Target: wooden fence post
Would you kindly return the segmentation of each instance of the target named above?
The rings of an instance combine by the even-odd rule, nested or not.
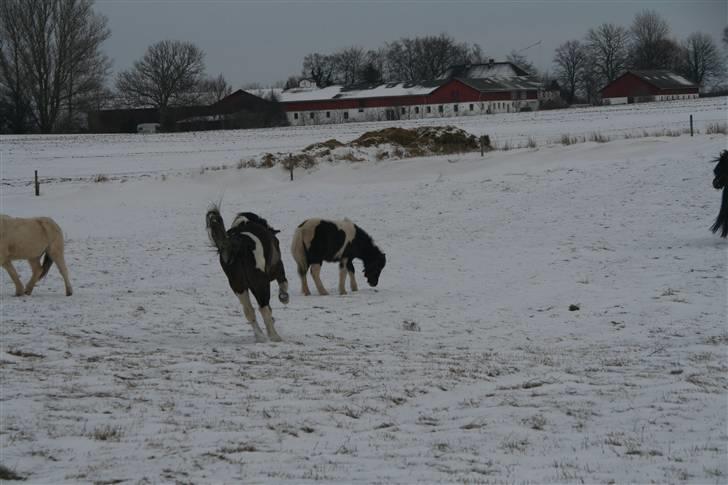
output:
[[[485,156],[484,155],[484,137],[482,136],[480,136],[480,147],[481,157]]]
[[[289,154],[288,159],[288,163],[290,174],[290,181],[293,181],[293,168],[294,170],[293,163],[293,159],[291,154]]]
[[[690,132],[691,138],[693,135],[693,116],[691,113],[690,118]]]
[[[35,170],[35,184],[34,182],[35,188],[35,196],[39,196],[40,195],[39,188],[38,171],[36,170]]]

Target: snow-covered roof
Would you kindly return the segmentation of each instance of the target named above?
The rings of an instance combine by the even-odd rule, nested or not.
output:
[[[280,102],[286,102],[316,101],[333,99],[344,87],[336,84],[325,88],[295,88],[283,91],[280,95]]]
[[[514,76],[516,77],[502,78],[468,79],[457,78],[462,82],[481,92],[492,91],[508,91],[535,90],[543,88],[543,84],[539,79],[529,76]]]
[[[665,70],[631,70],[629,72],[660,89],[674,89],[697,88],[698,86],[681,76],[671,71]]]
[[[428,95],[446,82],[442,81],[429,81],[418,83],[403,82],[368,85],[341,86],[335,85],[320,89],[316,88],[296,88],[284,91],[281,95],[281,102],[316,101],[338,99],[356,99],[409,96]]]

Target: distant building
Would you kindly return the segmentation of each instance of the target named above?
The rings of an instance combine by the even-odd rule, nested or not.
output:
[[[695,99],[699,97],[699,87],[678,74],[665,70],[630,70],[610,83],[601,90],[603,102],[610,105],[645,102],[690,99]]]
[[[282,92],[280,100],[284,107],[290,125],[308,125],[342,123],[354,121],[373,121],[436,118],[538,110],[540,100],[548,98],[542,82],[514,64],[507,62],[489,63],[452,66],[437,79],[418,82],[402,82],[345,86],[331,86],[320,89],[314,85],[308,84]]]
[[[165,131],[181,131],[264,127],[285,124],[285,117],[280,104],[266,100],[242,90],[238,90],[219,101],[210,105],[189,106],[169,108],[167,114],[167,125],[161,128]],[[91,111],[87,113],[89,131],[99,133],[116,133],[120,132],[133,133],[139,132],[139,126],[143,125],[143,132],[148,132],[147,127],[153,124],[160,125],[160,111],[155,108],[121,108]]]

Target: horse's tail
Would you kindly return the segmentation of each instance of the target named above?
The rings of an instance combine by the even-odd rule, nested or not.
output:
[[[711,232],[715,233],[721,230],[720,237],[725,238],[728,236],[728,187],[724,187],[722,193],[722,201],[720,210],[718,215],[714,223],[711,228]]]
[[[291,252],[297,266],[298,274],[304,276],[308,269],[308,265],[304,243],[303,238],[303,227],[299,226],[294,233],[291,246]]]
[[[42,271],[39,280],[45,277],[49,271],[53,263],[53,259],[49,256],[48,252],[46,252],[43,259],[42,266]]]

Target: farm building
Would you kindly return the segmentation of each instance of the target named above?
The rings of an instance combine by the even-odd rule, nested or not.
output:
[[[180,131],[264,127],[285,124],[285,116],[279,104],[266,100],[242,90],[238,90],[211,105],[186,106],[169,108],[167,115],[167,126],[163,127],[167,131]],[[160,124],[160,111],[155,108],[122,108],[120,109],[107,109],[92,111],[87,114],[89,131],[106,133],[121,132],[137,132],[140,125]]]
[[[610,83],[601,90],[602,98],[605,104],[621,104],[699,98],[699,87],[678,74],[665,70],[630,70]]]
[[[309,85],[287,90],[281,94],[281,102],[284,106],[290,125],[308,125],[341,123],[353,121],[373,121],[464,116],[508,112],[530,111],[538,109],[540,101],[548,95],[541,82],[513,64],[488,62],[484,64],[453,66],[437,79],[414,83],[403,82],[368,85],[340,86],[330,86],[322,89]]]

